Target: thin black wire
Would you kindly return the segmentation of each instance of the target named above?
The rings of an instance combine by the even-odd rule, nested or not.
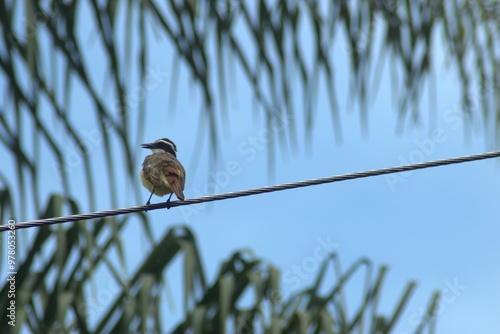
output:
[[[11,230],[11,226],[15,226],[15,229],[19,229],[44,226],[54,224],[90,219],[100,218],[145,211],[151,211],[168,207],[170,208],[175,207],[216,201],[265,193],[329,183],[337,182],[355,179],[409,171],[427,168],[461,163],[500,157],[500,151],[494,151],[485,153],[446,159],[393,167],[366,171],[328,177],[314,179],[252,189],[200,197],[181,201],[176,201],[168,203],[164,202],[150,205],[144,205],[118,209],[101,211],[90,213],[43,219],[26,222],[17,223],[13,225],[0,225],[0,232]]]

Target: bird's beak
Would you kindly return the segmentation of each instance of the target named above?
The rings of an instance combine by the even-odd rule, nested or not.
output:
[[[153,149],[154,146],[153,143],[145,143],[147,144],[142,144],[141,147],[147,149]]]

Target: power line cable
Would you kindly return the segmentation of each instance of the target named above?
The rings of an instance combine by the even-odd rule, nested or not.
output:
[[[155,204],[101,211],[84,214],[79,214],[60,217],[49,218],[17,223],[13,225],[0,225],[0,232],[11,230],[11,226],[15,226],[15,229],[20,229],[50,225],[75,221],[100,218],[145,211],[150,211],[161,209],[216,201],[260,194],[316,185],[369,177],[410,171],[414,170],[481,160],[500,157],[500,151],[494,151],[485,153],[439,160],[379,169],[340,175],[307,180],[257,188],[246,190],[206,196],[167,203],[165,202]]]

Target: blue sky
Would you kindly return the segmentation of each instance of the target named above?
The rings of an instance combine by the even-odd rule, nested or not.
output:
[[[318,266],[328,250],[337,252],[345,271],[355,260],[367,256],[376,266],[386,265],[390,267],[379,308],[387,314],[391,313],[409,280],[417,280],[417,289],[397,326],[396,333],[412,333],[434,290],[443,291],[437,332],[452,333],[495,333],[499,331],[500,291],[498,205],[500,184],[498,160],[483,161],[422,170],[398,175],[375,177],[217,202],[210,204],[148,212],[156,236],[160,237],[169,227],[186,223],[195,233],[209,279],[214,279],[221,262],[237,249],[250,248],[256,256],[272,263],[282,271],[282,285],[285,296],[312,283]],[[484,152],[494,148],[485,141],[480,125],[469,137],[464,130],[468,123],[462,114],[459,78],[454,68],[447,65],[439,31],[434,38],[434,63],[437,103],[435,113],[430,117],[427,84],[421,99],[421,124],[406,123],[403,132],[396,132],[398,110],[392,102],[388,58],[376,99],[369,103],[368,114],[369,134],[363,133],[357,104],[349,111],[349,62],[340,33],[331,49],[335,62],[335,77],[342,132],[342,144],[335,142],[327,93],[324,87],[319,87],[316,116],[311,142],[306,142],[300,85],[294,85],[298,146],[291,150],[286,148],[276,152],[275,176],[270,178],[265,135],[274,130],[266,129],[262,111],[253,111],[251,89],[237,66],[229,88],[229,118],[219,120],[220,156],[215,167],[209,165],[210,145],[206,134],[199,149],[196,139],[201,118],[201,96],[197,87],[192,84],[187,67],[181,63],[175,108],[171,110],[167,99],[172,88],[173,56],[170,43],[149,31],[150,52],[148,62],[152,86],[140,100],[146,102],[146,130],[137,141],[137,173],[147,152],[140,149],[140,143],[168,137],[177,143],[179,159],[187,169],[186,198],[206,195],[215,179],[220,181],[216,192],[227,192],[275,184]],[[92,112],[85,111],[92,106],[75,81],[69,117],[89,139],[91,161],[99,184],[106,184],[104,148],[100,140],[91,141],[97,125]],[[128,225],[123,235],[129,272],[134,272],[135,267],[150,248],[137,221]],[[100,83],[106,93],[106,65],[99,43],[93,40],[93,30],[82,23],[81,29],[88,61],[93,66],[92,79]],[[182,302],[179,261],[167,275],[175,307],[164,307],[167,318],[179,319]],[[146,189],[135,195],[124,171],[116,170],[125,180],[119,184],[119,207],[143,204],[149,195]],[[43,176],[42,197],[60,189],[50,158],[41,162]],[[361,275],[348,286],[347,305],[351,313],[359,304],[359,290],[364,286]],[[71,170],[72,195],[85,191],[82,163]],[[108,279],[109,274],[101,267],[94,292],[115,291]],[[103,186],[97,202],[97,210],[110,209],[108,190]],[[98,313],[112,304],[106,298],[88,306]],[[47,123],[64,138],[61,126],[47,118]],[[138,86],[136,71],[131,70],[130,87]],[[138,107],[130,109],[130,123],[137,120]],[[380,30],[369,36],[380,42]],[[132,67],[136,69],[137,54],[132,54]],[[214,76],[213,92],[219,90]],[[308,27],[303,25],[304,37],[308,34]],[[6,166],[5,174],[15,173]],[[72,148],[68,146],[67,157],[71,156]],[[193,152],[199,152],[199,159],[195,159]],[[153,197],[153,202],[165,200]],[[137,35],[132,41],[137,45]]]

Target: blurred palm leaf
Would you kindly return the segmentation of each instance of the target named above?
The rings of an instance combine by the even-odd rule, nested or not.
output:
[[[27,188],[33,188],[33,202],[38,210],[39,172],[35,160],[42,150],[50,152],[63,191],[67,197],[71,192],[68,174],[74,167],[62,141],[74,147],[84,169],[89,207],[95,208],[95,182],[85,136],[74,121],[70,105],[73,87],[77,84],[94,106],[95,130],[101,137],[105,153],[109,195],[114,206],[118,205],[115,191],[118,180],[113,172],[118,157],[128,172],[130,186],[137,190],[133,148],[141,142],[144,131],[144,98],[131,102],[136,86],[129,78],[127,63],[137,62],[139,74],[138,85],[142,85],[146,76],[149,50],[147,31],[166,37],[176,52],[175,71],[180,60],[188,69],[203,98],[200,122],[208,131],[214,159],[217,155],[221,132],[218,111],[229,117],[224,107],[227,97],[227,73],[233,72],[230,63],[239,66],[250,84],[256,101],[256,113],[264,112],[266,124],[271,125],[279,119],[286,119],[286,130],[272,135],[280,137],[269,141],[269,160],[272,165],[276,142],[284,149],[295,146],[298,115],[304,114],[307,133],[311,134],[317,115],[314,102],[322,77],[326,81],[335,138],[341,140],[341,121],[334,83],[336,55],[347,55],[351,65],[351,98],[361,104],[362,123],[367,131],[368,113],[367,100],[376,96],[379,79],[388,55],[399,70],[393,77],[394,96],[399,112],[401,130],[409,120],[418,122],[421,116],[420,99],[426,82],[435,87],[433,45],[437,29],[442,28],[450,62],[457,68],[463,93],[461,109],[477,120],[482,119],[486,136],[499,137],[500,105],[498,101],[498,40],[500,36],[499,5],[493,1],[455,1],[452,6],[440,1],[378,1],[360,2],[332,1],[321,4],[315,1],[263,1],[250,2],[231,0],[205,1],[110,1],[104,5],[97,1],[43,2],[36,1],[14,2],[2,0],[0,6],[2,28],[1,43],[6,46],[0,54],[0,72],[8,83],[3,90],[6,101],[0,111],[1,143],[12,156],[17,167],[17,177],[6,184],[7,189],[19,185],[15,213],[25,212],[22,205],[27,202]],[[86,62],[77,25],[80,20],[91,20],[94,24],[96,43],[109,65],[105,83],[112,91],[102,90],[91,74],[91,65]],[[378,52],[377,67],[372,71],[375,30],[383,31],[383,44]],[[131,59],[136,28],[131,24],[120,25],[122,15],[137,22],[138,58]],[[304,24],[311,24],[310,39],[315,47],[308,49],[301,46],[306,40],[300,35]],[[208,53],[209,31],[215,31],[215,62]],[[31,144],[19,129],[29,126],[39,139]],[[291,97],[297,93],[302,95],[306,105],[297,109]],[[111,140],[119,140],[122,153],[111,150]],[[64,84],[59,83],[60,63],[64,66]],[[242,45],[250,42],[255,53],[250,52]],[[292,78],[302,87],[296,93]],[[198,153],[193,152],[193,165],[197,165]],[[219,85],[214,89],[212,83],[216,74]],[[49,118],[62,127],[56,131]],[[251,40],[240,38],[244,30]],[[398,93],[399,81],[406,87]],[[30,81],[20,79],[28,73]],[[334,44],[339,37],[346,42]],[[136,114],[138,122],[129,121]],[[119,33],[125,27],[127,34]],[[45,41],[52,45],[47,49]]]
[[[91,283],[89,279],[95,267],[105,264],[111,267],[106,255],[112,242],[113,236],[91,245],[93,250],[87,258],[84,249],[90,249],[84,240],[78,237],[85,222],[81,222],[64,229],[57,227],[52,232],[58,234],[58,240],[65,240],[49,251],[45,250],[45,261],[41,265],[34,260],[51,241],[51,227],[39,228],[31,250],[20,265],[16,279],[17,324],[24,324],[15,328],[14,333],[24,328],[36,333],[69,332],[76,329],[81,333],[102,332],[164,332],[165,322],[160,310],[164,271],[170,267],[177,256],[182,256],[185,269],[181,278],[184,283],[185,318],[173,331],[181,334],[189,330],[202,333],[243,332],[321,332],[342,333],[371,328],[370,333],[388,332],[399,318],[416,283],[409,283],[392,316],[385,317],[377,313],[377,303],[387,268],[381,267],[376,278],[372,283],[372,263],[364,258],[352,265],[344,274],[334,253],[323,262],[314,285],[284,300],[279,281],[280,272],[272,265],[257,258],[249,251],[238,251],[223,263],[219,272],[212,285],[207,284],[195,238],[189,229],[181,226],[171,228],[153,247],[135,273],[127,277],[115,270],[113,278],[121,289],[113,296],[113,300],[95,324],[91,324],[85,288]],[[347,314],[344,298],[344,284],[366,266],[364,296],[351,320]],[[49,217],[60,214],[63,202],[59,196],[53,196],[47,206],[45,213]],[[8,284],[1,291],[0,304],[5,319],[8,302]],[[248,291],[254,296],[252,306],[238,307]],[[328,264],[334,265],[337,277],[334,284],[326,273]],[[12,329],[7,322],[0,322],[0,332],[8,332]],[[329,286],[328,293],[322,295],[319,290],[320,285]],[[422,330],[428,325],[426,316],[418,327]],[[434,313],[435,301],[427,312],[431,317]],[[80,254],[78,259],[72,260],[69,254]],[[97,230],[105,222],[100,220],[96,226]],[[75,203],[68,203],[76,210]]]

